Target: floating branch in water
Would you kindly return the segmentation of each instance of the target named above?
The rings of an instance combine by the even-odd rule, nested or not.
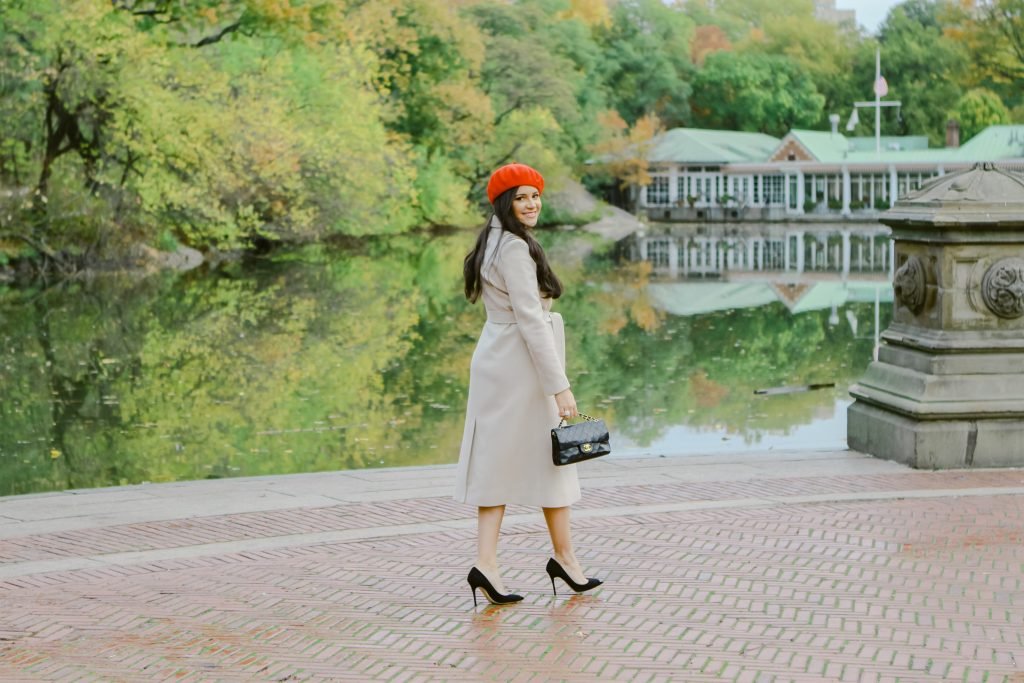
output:
[[[764,389],[755,389],[753,393],[759,395],[771,395],[797,393],[815,390],[835,387],[835,382],[829,382],[825,383],[815,383],[798,386],[791,386],[775,387]]]

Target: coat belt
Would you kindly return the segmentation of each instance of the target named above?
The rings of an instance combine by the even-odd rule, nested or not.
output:
[[[491,309],[487,311],[487,322],[491,323],[506,324],[518,324],[513,310],[499,310]],[[559,315],[549,312],[544,315],[544,320],[550,323],[553,315]]]

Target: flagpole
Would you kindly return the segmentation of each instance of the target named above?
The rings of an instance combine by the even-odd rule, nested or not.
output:
[[[875,111],[876,158],[880,158],[881,149],[880,138],[880,130],[881,108],[885,106],[901,107],[901,102],[897,100],[882,102],[881,98],[888,94],[888,85],[881,75],[880,66],[880,48],[876,48],[876,69],[875,80],[873,84],[873,91],[875,95],[874,101],[857,101],[853,103],[853,110],[846,127],[847,131],[854,131],[859,122],[859,118],[856,110],[861,107],[873,107]]]
[[[880,89],[877,85],[881,76],[880,69],[880,48],[876,48],[876,71],[874,92],[876,96],[875,101],[875,126],[876,148],[876,157],[880,155],[880,112],[881,108],[880,99]]]

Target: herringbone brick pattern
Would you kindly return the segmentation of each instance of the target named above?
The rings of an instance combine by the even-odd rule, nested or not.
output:
[[[506,525],[502,545],[505,583],[527,596],[518,606],[474,608],[464,576],[476,548],[472,529],[263,550],[28,576],[0,581],[0,681],[752,681],[1024,681],[1024,495],[996,495],[753,506],[578,518],[574,527],[583,563],[608,583],[591,594],[553,596],[544,568],[549,545],[542,521]],[[874,490],[945,489],[999,486],[1008,473],[909,473],[856,484],[840,477],[777,479],[767,482],[713,482],[693,485],[706,499]],[[473,511],[432,498],[367,506],[368,517],[352,517],[367,528],[408,523],[410,513],[426,519],[466,518]],[[177,537],[167,525],[130,525],[154,530],[141,542],[189,545],[232,536],[253,517],[236,515],[191,520]],[[639,505],[685,497],[688,484],[588,490],[582,507]],[[261,535],[345,520],[339,507],[266,514],[293,526],[265,525]],[[41,541],[56,554],[97,553],[76,536],[66,549],[49,533]],[[121,535],[132,550],[130,528],[96,529],[95,543]],[[29,558],[33,539],[20,539]]]
[[[428,506],[420,500],[403,500],[369,503],[353,503],[326,507],[291,509],[121,525],[0,540],[0,565],[27,561],[189,546],[199,543],[211,543],[277,536],[389,526],[401,518],[405,523],[446,521],[465,518],[467,508],[447,498],[433,498]],[[1014,487],[1024,485],[1024,472],[981,471],[968,473],[934,472],[911,472],[896,475],[811,477],[788,478],[610,487],[590,490],[576,508],[582,510],[635,505],[639,500],[648,505],[690,501],[911,490],[949,489],[983,487]],[[512,507],[509,514],[529,511]]]

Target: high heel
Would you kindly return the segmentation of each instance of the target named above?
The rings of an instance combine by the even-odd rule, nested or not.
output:
[[[559,562],[553,558],[549,558],[546,569],[552,583],[553,593],[556,594],[554,578],[560,578],[571,588],[578,593],[584,592],[602,585],[603,581],[595,578],[587,578],[587,582],[583,584],[576,583],[569,575]]]
[[[474,607],[477,606],[476,590],[479,588],[491,604],[507,604],[517,602],[523,600],[523,596],[510,593],[504,595],[498,592],[484,574],[474,566],[471,569],[468,575],[467,580],[471,587],[474,601]]]

